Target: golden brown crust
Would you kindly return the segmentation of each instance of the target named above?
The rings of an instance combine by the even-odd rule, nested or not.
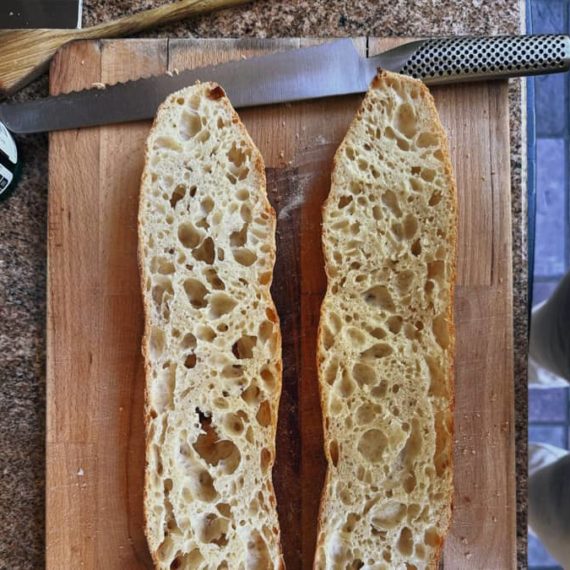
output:
[[[456,282],[458,209],[456,183],[453,175],[446,133],[441,126],[434,100],[429,90],[423,82],[379,69],[378,73],[371,83],[369,93],[373,90],[384,89],[395,81],[406,81],[415,86],[432,119],[432,126],[436,131],[442,142],[441,149],[443,155],[444,173],[448,186],[450,202],[450,208],[447,213],[451,219],[451,232],[448,239],[452,253],[448,267],[448,277],[451,301],[448,305],[446,315],[447,326],[450,342],[449,346],[450,362],[447,372],[447,382],[450,388],[448,399],[448,408],[451,423],[446,442],[452,447],[454,429],[453,424],[453,413],[455,405],[454,368],[455,340],[455,329],[453,309],[453,302]],[[331,461],[327,431],[325,391],[321,374],[321,356],[325,350],[323,330],[325,299],[321,305],[317,344],[317,368],[319,372],[319,386],[321,409],[323,413],[324,451],[328,466],[320,504],[318,519],[318,531],[314,566],[314,570],[323,570],[325,567],[319,559],[319,549],[324,546],[325,538],[323,529],[326,503],[330,499],[329,494],[331,475]],[[451,484],[447,493],[450,507],[442,512],[439,520],[434,521],[443,536],[447,534],[450,524],[453,505],[453,452],[449,456],[449,470],[451,477]],[[332,189],[336,183],[335,178],[340,159],[340,154],[343,150],[344,140],[334,155],[331,188],[331,192],[322,206],[323,219],[333,197]],[[431,559],[427,563],[427,568],[437,568],[443,549],[444,542],[442,538]],[[349,133],[362,119],[368,97],[367,95],[357,112],[349,128]],[[330,288],[329,266],[325,262],[325,269]],[[328,259],[323,239],[323,256]]]

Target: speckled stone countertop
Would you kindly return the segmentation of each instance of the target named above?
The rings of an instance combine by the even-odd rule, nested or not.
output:
[[[26,163],[19,190],[0,207],[0,569],[26,570],[44,567],[44,491],[46,256],[48,144],[46,135],[20,136],[18,142]],[[148,34],[153,37],[166,36],[203,37],[402,36],[520,33],[522,16],[519,3],[512,0],[417,0],[413,4],[405,0],[260,0],[254,4],[169,26]],[[514,318],[517,436],[519,567],[526,568],[526,467],[527,413],[526,358],[527,321],[526,192],[521,154],[523,129],[520,81],[511,83],[512,198],[514,252]],[[84,25],[88,26],[120,16],[130,12],[163,4],[161,0],[84,0]],[[47,78],[43,77],[17,95],[15,99],[27,99],[47,94]]]

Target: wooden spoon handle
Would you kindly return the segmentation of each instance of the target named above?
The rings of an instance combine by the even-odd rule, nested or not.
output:
[[[77,30],[28,29],[0,31],[0,93],[11,94],[28,83],[44,71],[56,51],[67,42],[80,39],[99,39],[116,37],[136,33],[155,26],[192,16],[202,14],[219,9],[246,3],[252,0],[180,0],[162,6],[95,26]]]
[[[181,0],[155,8],[147,10],[106,23],[101,24],[81,30],[81,38],[110,38],[139,32],[163,24],[206,13],[223,8],[230,7],[250,2],[252,0]]]

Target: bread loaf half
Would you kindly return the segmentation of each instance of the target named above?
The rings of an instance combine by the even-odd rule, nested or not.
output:
[[[282,372],[279,320],[269,292],[275,257],[275,214],[266,197],[264,165],[261,157],[221,87],[206,82],[172,94],[160,108],[148,138],[139,212],[139,247],[145,314],[143,349],[146,366],[147,457],[145,503],[147,540],[157,569],[274,570],[282,567],[279,527],[271,475],[275,454],[275,433]]]
[[[324,207],[323,239],[328,287],[322,306],[318,345],[318,362],[328,470],[322,499],[315,568],[381,570],[435,568],[450,519],[452,492],[452,430],[454,333],[452,308],[455,274],[456,222],[456,193],[446,141],[431,95],[421,82],[381,71],[373,82],[345,138],[336,153],[330,194]]]

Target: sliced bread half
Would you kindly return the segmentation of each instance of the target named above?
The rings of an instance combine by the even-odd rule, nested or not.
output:
[[[452,494],[453,357],[454,351],[453,301],[456,247],[456,192],[446,140],[431,94],[420,81],[381,71],[373,82],[335,157],[331,191],[323,210],[323,240],[328,286],[321,312],[317,354],[328,469],[321,505],[315,569],[412,569],[435,568],[450,521]]]
[[[157,569],[273,570],[283,567],[276,503],[272,481],[278,404],[281,388],[281,338],[278,318],[270,293],[275,254],[275,214],[267,199],[263,159],[220,86],[205,82],[173,94],[161,105],[148,139],[140,199],[139,224],[139,248],[145,316],[143,348],[146,370],[147,458],[145,498],[146,536]]]

